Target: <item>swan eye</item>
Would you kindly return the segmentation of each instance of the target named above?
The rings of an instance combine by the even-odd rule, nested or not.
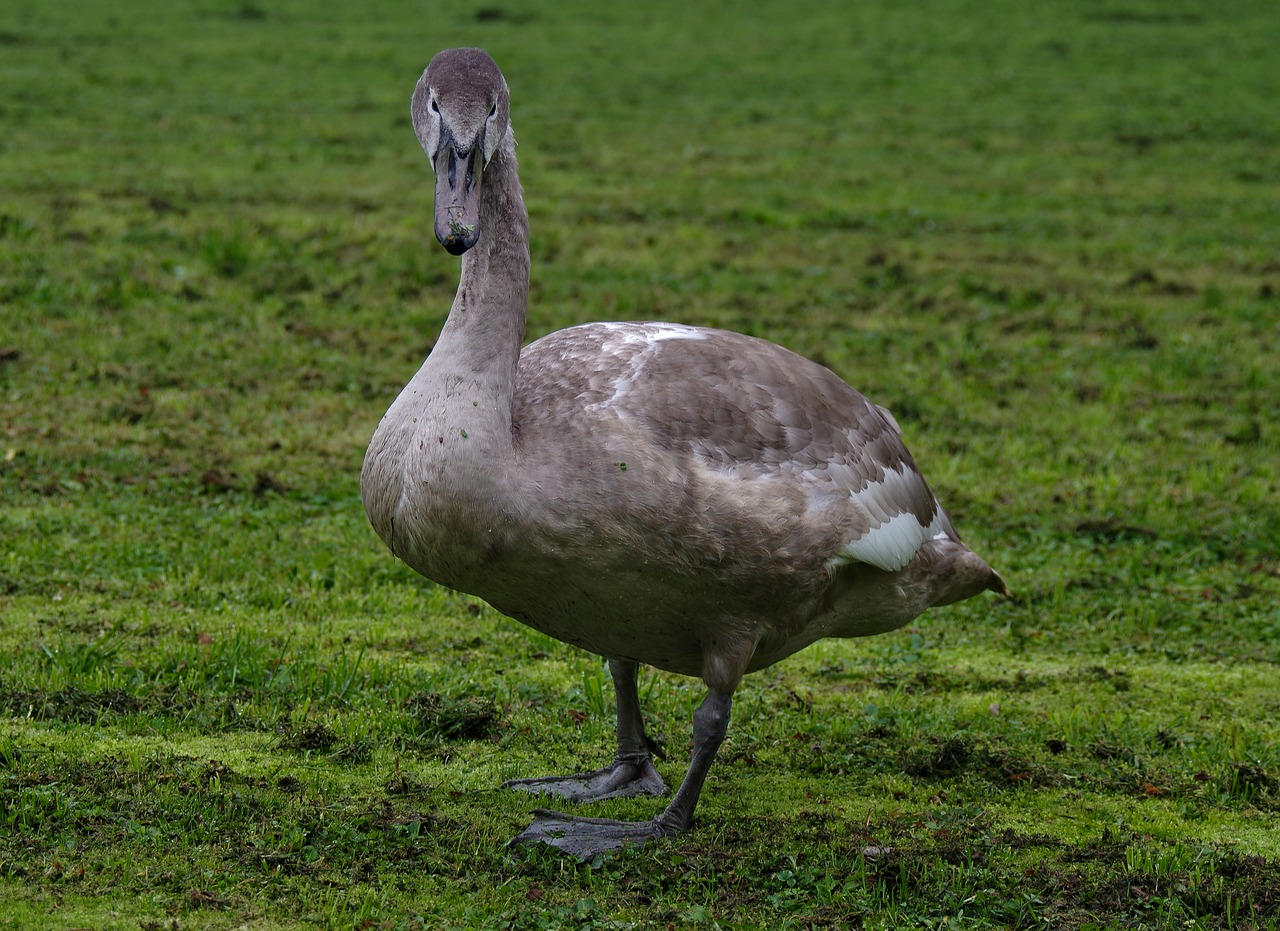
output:
[[[438,116],[440,112],[437,101],[433,98],[430,102],[430,110]]]
[[[491,106],[488,114],[488,118],[493,118],[497,113],[497,107],[496,102]]]

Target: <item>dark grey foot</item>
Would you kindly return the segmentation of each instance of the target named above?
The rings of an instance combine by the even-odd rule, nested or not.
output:
[[[570,855],[586,860],[630,846],[638,846],[673,832],[655,821],[637,822],[623,822],[604,819],[578,817],[544,809],[535,809],[534,820],[527,829],[511,841],[511,845],[542,843],[552,846]]]
[[[667,787],[649,759],[646,757],[639,761],[619,760],[597,771],[569,776],[511,780],[503,784],[504,788],[533,793],[552,795],[577,803],[643,795],[661,796],[667,793]]]

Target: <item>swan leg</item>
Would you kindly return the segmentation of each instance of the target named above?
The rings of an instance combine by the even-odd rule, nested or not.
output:
[[[545,843],[573,856],[586,860],[632,845],[639,845],[655,838],[677,834],[687,830],[707,775],[727,732],[732,702],[732,692],[712,689],[694,714],[694,748],[690,765],[682,784],[665,810],[649,822],[624,822],[574,816],[544,809],[534,810],[535,817],[530,827],[512,840],[511,844]]]
[[[637,688],[638,663],[609,660],[617,698],[617,753],[612,763],[596,771],[571,775],[512,780],[503,784],[505,788],[554,796],[578,803],[641,795],[665,795],[667,787],[651,761],[654,753],[661,754],[656,745],[645,733]]]

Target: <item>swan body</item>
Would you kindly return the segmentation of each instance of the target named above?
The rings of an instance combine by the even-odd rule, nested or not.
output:
[[[452,49],[436,55],[416,87],[411,108],[415,129],[436,174],[435,233],[446,249],[463,257],[461,279],[450,315],[430,355],[387,412],[370,442],[360,481],[370,523],[396,556],[433,581],[473,594],[526,625],[609,659],[618,695],[618,752],[613,763],[594,773],[518,781],[512,786],[578,801],[667,791],[651,762],[654,745],[645,733],[634,686],[639,663],[702,678],[710,693],[694,718],[694,759],[671,805],[652,822],[623,823],[543,812],[518,840],[546,842],[583,857],[687,829],[704,778],[727,727],[732,694],[744,674],[771,665],[821,638],[862,636],[898,629],[928,608],[991,591],[1008,594],[1001,578],[963,543],[907,451],[892,417],[825,368],[774,344],[733,332],[658,322],[584,324],[553,333],[522,348],[528,296],[528,218],[518,180],[506,82],[490,57],[479,49]]]

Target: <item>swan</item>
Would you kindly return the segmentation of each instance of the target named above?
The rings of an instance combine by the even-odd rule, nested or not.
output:
[[[1003,579],[963,543],[900,438],[895,419],[827,369],[778,345],[734,332],[660,322],[602,322],[573,326],[524,345],[530,262],[528,216],[518,178],[507,83],[491,56],[478,48],[443,50],[432,59],[411,96],[412,125],[435,174],[434,233],[447,252],[461,256],[461,278],[450,313],[429,356],[388,409],[371,439],[361,472],[361,495],[371,525],[397,558],[436,583],[478,596],[515,620],[607,659],[617,699],[617,750],[611,763],[594,772],[508,782],[508,787],[577,802],[668,792],[652,758],[660,751],[645,729],[636,687],[640,663],[702,679],[708,692],[693,716],[693,749],[686,775],[664,810],[650,821],[622,822],[536,809],[531,825],[511,842],[542,842],[584,859],[686,830],[729,723],[733,694],[745,674],[770,666],[821,638],[868,636],[902,627],[925,610],[989,591],[1009,595]]]

